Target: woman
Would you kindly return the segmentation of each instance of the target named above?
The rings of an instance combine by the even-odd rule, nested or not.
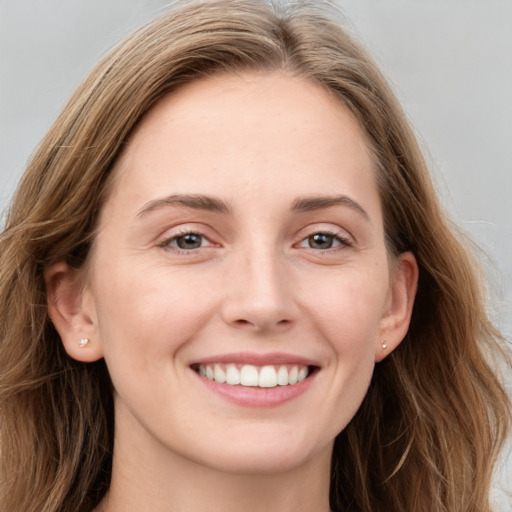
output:
[[[272,8],[258,1],[186,2],[138,32],[107,56],[78,89],[34,155],[14,198],[1,240],[2,510],[52,511],[207,510],[424,511],[487,510],[492,465],[509,427],[510,405],[486,357],[499,351],[500,337],[486,317],[476,266],[441,211],[418,146],[393,95],[370,59],[336,24],[308,7]]]

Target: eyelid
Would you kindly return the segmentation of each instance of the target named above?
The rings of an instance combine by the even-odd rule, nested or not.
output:
[[[316,234],[324,234],[332,236],[339,240],[343,246],[347,247],[355,245],[357,241],[348,230],[340,227],[331,223],[319,222],[307,226],[299,230],[296,236],[298,242],[294,245],[297,245],[305,241],[310,237]]]
[[[300,241],[297,245],[316,252],[321,253],[325,253],[343,249],[348,248],[353,246],[352,240],[338,233],[330,232],[326,230],[317,231],[307,236]],[[307,244],[309,239],[318,234],[326,235],[334,238],[333,239],[338,243],[332,247],[329,247],[325,249],[309,247],[301,244]]]
[[[194,254],[198,251],[214,247],[220,247],[220,244],[215,242],[211,239],[214,237],[207,233],[212,230],[192,224],[188,224],[184,225],[179,225],[169,229],[160,238],[156,245],[170,252],[189,255]],[[201,245],[200,247],[191,249],[184,249],[171,245],[171,243],[179,238],[191,234],[196,234],[209,243],[205,246]]]
[[[163,242],[167,244],[170,242],[172,242],[184,237],[188,235],[196,235],[202,239],[203,240],[207,241],[210,245],[214,245],[209,239],[207,236],[199,232],[195,231],[186,231],[188,232],[179,233],[170,237],[169,237]]]

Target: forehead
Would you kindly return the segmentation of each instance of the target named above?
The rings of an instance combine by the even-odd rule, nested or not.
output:
[[[304,193],[304,187],[313,187],[312,193],[331,193],[339,179],[343,177],[343,193],[357,193],[352,189],[362,184],[375,188],[372,161],[364,133],[355,118],[335,95],[312,81],[287,75],[282,72],[268,73],[251,73],[218,75],[191,83],[165,97],[145,116],[128,143],[124,153],[116,165],[112,195],[129,196],[135,205],[157,193],[200,193],[222,195],[247,193],[255,199],[258,191],[269,188],[274,191]]]

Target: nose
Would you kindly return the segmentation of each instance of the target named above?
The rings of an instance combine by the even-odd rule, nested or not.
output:
[[[294,297],[293,284],[287,264],[279,256],[276,251],[268,250],[241,254],[231,263],[225,288],[225,292],[222,310],[224,321],[233,326],[257,332],[288,330],[298,319],[298,307]]]

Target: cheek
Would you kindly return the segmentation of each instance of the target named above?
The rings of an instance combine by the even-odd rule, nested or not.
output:
[[[367,267],[363,269],[345,267],[330,278],[316,280],[315,295],[310,297],[309,308],[313,332],[320,333],[322,339],[329,346],[330,354],[325,368],[329,392],[325,399],[327,409],[326,416],[334,414],[331,434],[336,435],[347,425],[360,406],[369,387],[375,364],[375,351],[378,346],[382,315],[387,301],[389,283],[387,269],[375,266],[373,271]]]
[[[389,284],[387,274],[377,266],[374,273],[365,269],[358,269],[342,268],[336,274],[332,274],[329,279],[317,279],[314,286],[315,293],[309,297],[307,307],[312,313],[316,328],[328,339],[335,350],[344,353],[348,356],[355,357],[359,354],[364,355],[369,348],[373,351],[374,343],[378,336],[381,321],[387,300]]]
[[[154,358],[149,356],[162,356],[174,353],[196,333],[207,322],[212,309],[211,294],[201,293],[201,288],[190,282],[182,272],[171,272],[167,269],[146,268],[130,269],[119,267],[115,269],[105,268],[96,293],[99,333],[104,347],[106,360],[114,352],[124,352],[123,359],[133,356],[134,364],[143,364],[147,361],[162,361],[158,357]]]
[[[377,294],[374,287],[364,286],[373,280],[354,276],[354,278],[340,280],[335,287],[329,288],[324,295],[317,311],[315,328],[328,343],[331,355],[325,368],[329,383],[328,385],[329,393],[325,400],[327,408],[326,417],[332,417],[331,435],[335,436],[346,427],[358,410],[369,388],[375,365],[375,351],[378,344],[380,321],[386,295],[384,285]]]

